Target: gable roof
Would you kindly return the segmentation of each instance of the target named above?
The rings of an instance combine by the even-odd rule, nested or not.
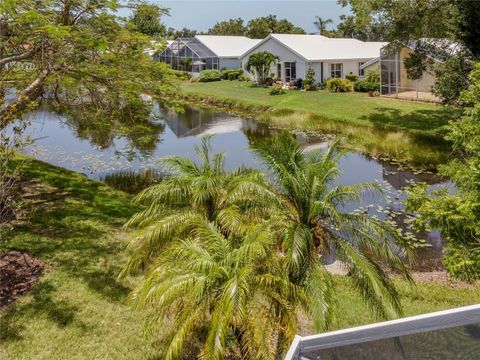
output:
[[[364,42],[356,39],[348,38],[330,38],[320,35],[275,34],[271,34],[266,38],[243,55],[244,56],[251,52],[261,44],[271,39],[278,42],[308,61],[325,60],[358,59],[364,59],[375,58],[380,55],[380,49],[388,43],[384,42]]]
[[[236,58],[240,57],[244,53],[259,43],[262,39],[252,39],[242,36],[228,36],[206,35],[197,35],[194,37],[202,43],[212,51],[219,57]]]
[[[380,56],[375,58],[374,58],[366,62],[360,66],[360,69],[365,69],[367,67],[380,61]]]

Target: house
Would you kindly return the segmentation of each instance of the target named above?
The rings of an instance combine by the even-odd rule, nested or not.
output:
[[[260,39],[252,39],[242,36],[197,35],[192,38],[178,38],[168,45],[166,49],[155,55],[154,59],[163,62],[170,64],[173,69],[188,71],[194,73],[198,73],[203,70],[210,69],[235,69],[241,67],[240,56],[261,41]]]
[[[244,53],[241,57],[242,65],[246,64],[252,53],[266,51],[278,56],[278,61],[272,71],[275,77],[285,82],[289,82],[304,78],[309,68],[315,70],[315,79],[318,83],[330,78],[345,78],[346,74],[365,75],[360,67],[365,63],[379,56],[381,48],[388,43],[382,42],[364,42],[359,40],[347,38],[329,38],[319,35],[277,34],[271,34]]]

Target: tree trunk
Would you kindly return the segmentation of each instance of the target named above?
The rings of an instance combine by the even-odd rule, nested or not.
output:
[[[23,90],[23,92],[11,103],[0,110],[0,130],[5,128],[9,124],[21,117],[29,104],[37,99],[43,92],[43,85],[51,70],[47,68],[43,70],[31,84]]]

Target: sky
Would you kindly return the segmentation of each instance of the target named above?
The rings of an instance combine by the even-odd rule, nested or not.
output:
[[[297,26],[304,28],[308,33],[317,31],[313,24],[314,16],[319,16],[325,19],[330,17],[336,25],[339,21],[339,16],[348,13],[348,9],[337,5],[336,0],[263,0],[259,1],[247,0],[171,0],[151,0],[149,1],[164,7],[170,8],[170,16],[164,17],[163,21],[169,27],[180,29],[184,27],[201,31],[206,31],[218,21],[241,17],[247,22],[251,18],[272,14],[277,15],[277,18],[286,18]]]

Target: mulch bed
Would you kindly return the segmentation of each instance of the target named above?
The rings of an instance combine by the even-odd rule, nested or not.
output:
[[[18,297],[31,289],[41,275],[44,269],[44,263],[38,259],[28,254],[16,251],[12,251],[7,253],[0,253],[0,308],[13,302]]]

